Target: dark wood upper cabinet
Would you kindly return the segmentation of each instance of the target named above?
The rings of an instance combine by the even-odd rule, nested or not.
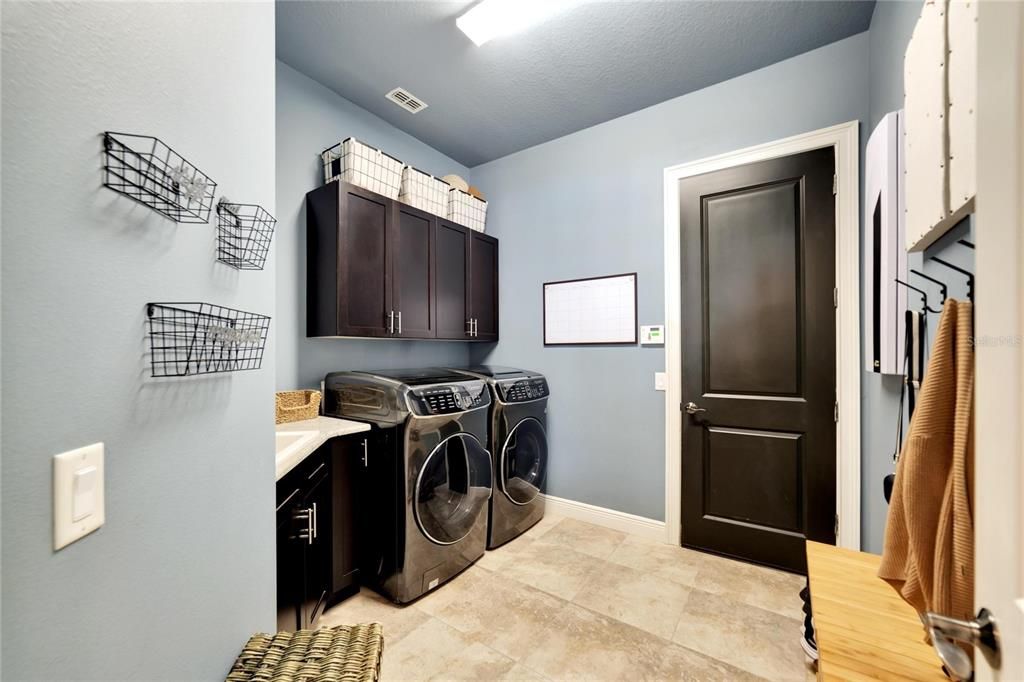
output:
[[[472,321],[474,340],[481,341],[498,341],[498,242],[494,238],[478,232],[470,232],[470,317]]]
[[[436,337],[435,302],[435,251],[434,217],[430,214],[394,201],[392,265],[393,270],[392,285],[393,298],[392,307],[396,312],[394,335],[412,338],[432,338]]]
[[[498,241],[494,238],[348,183],[334,182],[307,193],[307,336],[333,336],[496,341],[498,337]]]
[[[469,258],[470,248],[469,229],[439,218],[436,222],[436,234],[437,254],[436,258],[437,280],[437,302],[438,326],[437,337],[445,339],[470,339],[469,288]]]

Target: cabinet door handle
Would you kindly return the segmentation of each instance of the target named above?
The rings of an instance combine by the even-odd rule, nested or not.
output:
[[[389,321],[388,326],[388,334],[394,334],[394,321],[395,315],[394,311],[390,311],[388,317]]]
[[[305,540],[310,544],[312,544],[312,511],[309,507],[300,511],[296,510],[293,514],[293,520],[304,520],[306,523],[305,531],[299,531],[295,537],[296,539]]]
[[[317,537],[318,529],[317,504],[315,501],[312,505],[312,538],[314,539]]]
[[[397,331],[398,335],[402,335],[402,312],[398,310],[397,317]]]
[[[475,337],[478,337],[478,319],[476,318],[472,318],[472,327],[473,333],[471,334]]]
[[[365,469],[368,467],[368,439],[363,438],[363,450],[362,461]]]

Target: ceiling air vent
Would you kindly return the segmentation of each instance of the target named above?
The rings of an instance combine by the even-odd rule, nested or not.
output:
[[[404,109],[414,114],[428,107],[427,104],[401,87],[398,87],[386,94],[386,98],[392,101]]]

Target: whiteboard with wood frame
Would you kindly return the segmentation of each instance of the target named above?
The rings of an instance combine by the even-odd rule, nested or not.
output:
[[[636,273],[625,274],[543,283],[544,346],[563,345],[632,344],[638,343]]]

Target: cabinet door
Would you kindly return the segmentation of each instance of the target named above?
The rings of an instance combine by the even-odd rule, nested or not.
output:
[[[331,445],[331,518],[332,522],[331,535],[331,599],[356,585],[357,571],[355,552],[357,539],[356,518],[358,483],[364,461],[367,457],[369,433],[364,436],[351,436],[335,439]]]
[[[498,240],[477,232],[470,232],[470,316],[474,321],[475,333],[473,339],[479,341],[498,341]]]
[[[338,336],[388,336],[390,331],[391,293],[388,243],[391,202],[381,195],[344,183],[339,183],[338,268]]]
[[[278,631],[294,631],[302,628],[302,607],[304,578],[303,573],[304,545],[308,541],[302,536],[306,529],[305,521],[302,517],[302,497],[300,488],[293,488],[290,493],[285,491],[282,501],[277,508],[276,521],[277,532],[276,537],[277,627]]]
[[[436,284],[437,338],[452,339],[469,339],[468,330],[469,308],[468,302],[469,286],[469,229],[444,220],[437,220],[435,236],[436,256]]]
[[[328,467],[323,467],[310,476],[310,485],[302,506],[311,514],[311,536],[307,538],[305,549],[304,571],[303,628],[313,628],[320,615],[326,607],[331,588],[331,491]]]
[[[434,233],[434,216],[398,202],[394,202],[394,216],[391,243],[392,287],[392,306],[396,314],[395,335],[408,338],[434,338],[436,334],[435,314]]]

